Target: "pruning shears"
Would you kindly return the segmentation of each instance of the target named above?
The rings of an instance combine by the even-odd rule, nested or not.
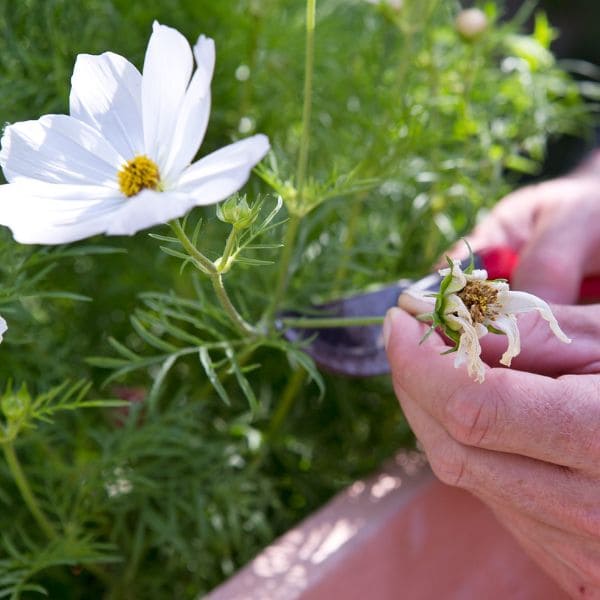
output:
[[[388,309],[396,305],[399,295],[408,288],[424,291],[437,291],[442,277],[436,273],[432,273],[419,280],[402,279],[393,284],[378,290],[355,295],[311,308],[311,318],[318,314],[330,319],[347,320],[349,324],[354,319],[367,316],[373,317],[377,324],[356,326],[320,327],[315,319],[315,327],[287,328],[284,334],[289,341],[304,342],[304,349],[315,361],[319,367],[326,371],[353,377],[367,377],[385,374],[390,371],[383,342],[382,326],[379,318],[384,316]],[[496,247],[474,253],[474,267],[486,269],[491,280],[501,278],[509,281],[519,259],[518,254],[509,247]],[[580,302],[600,301],[600,277],[589,277],[582,282],[580,293]],[[461,267],[466,268],[471,260],[467,259]],[[293,317],[299,316],[296,312]]]

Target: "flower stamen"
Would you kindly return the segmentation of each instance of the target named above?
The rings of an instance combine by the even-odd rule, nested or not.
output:
[[[130,197],[137,195],[143,189],[150,189],[155,190],[160,189],[160,174],[157,166],[151,159],[144,155],[138,155],[126,163],[118,173],[118,180],[120,189],[125,196]]]
[[[457,293],[458,297],[463,301],[469,312],[474,323],[483,323],[487,319],[491,319],[498,314],[496,307],[498,296],[498,290],[493,287],[486,282],[478,280],[469,280],[461,291]]]

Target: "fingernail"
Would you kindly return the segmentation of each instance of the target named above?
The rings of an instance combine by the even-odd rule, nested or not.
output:
[[[383,337],[384,345],[387,350],[391,333],[393,326],[393,320],[394,318],[393,313],[398,310],[395,306],[394,308],[389,309],[385,317],[383,325]]]

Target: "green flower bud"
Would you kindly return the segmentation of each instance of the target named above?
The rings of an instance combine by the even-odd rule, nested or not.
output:
[[[256,219],[258,215],[258,211],[248,205],[245,195],[242,197],[234,196],[217,206],[217,217],[223,222],[231,224],[237,229],[244,229],[249,227]]]
[[[1,410],[8,421],[15,421],[24,417],[28,411],[31,401],[31,397],[25,384],[23,384],[18,392],[13,393],[12,386],[8,387],[0,401]]]

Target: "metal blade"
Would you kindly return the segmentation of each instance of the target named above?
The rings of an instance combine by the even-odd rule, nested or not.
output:
[[[323,370],[348,376],[365,377],[385,374],[390,371],[385,351],[381,326],[370,326],[312,329],[290,329],[285,332],[285,337],[290,341],[311,340],[305,350]],[[309,316],[336,317],[342,318],[372,316],[384,316],[388,309],[396,305],[400,293],[409,287],[424,290],[437,290],[442,277],[436,274],[432,274],[416,282],[408,279],[401,280],[395,284],[378,290],[357,295],[315,307]],[[287,316],[301,316],[297,314]]]

